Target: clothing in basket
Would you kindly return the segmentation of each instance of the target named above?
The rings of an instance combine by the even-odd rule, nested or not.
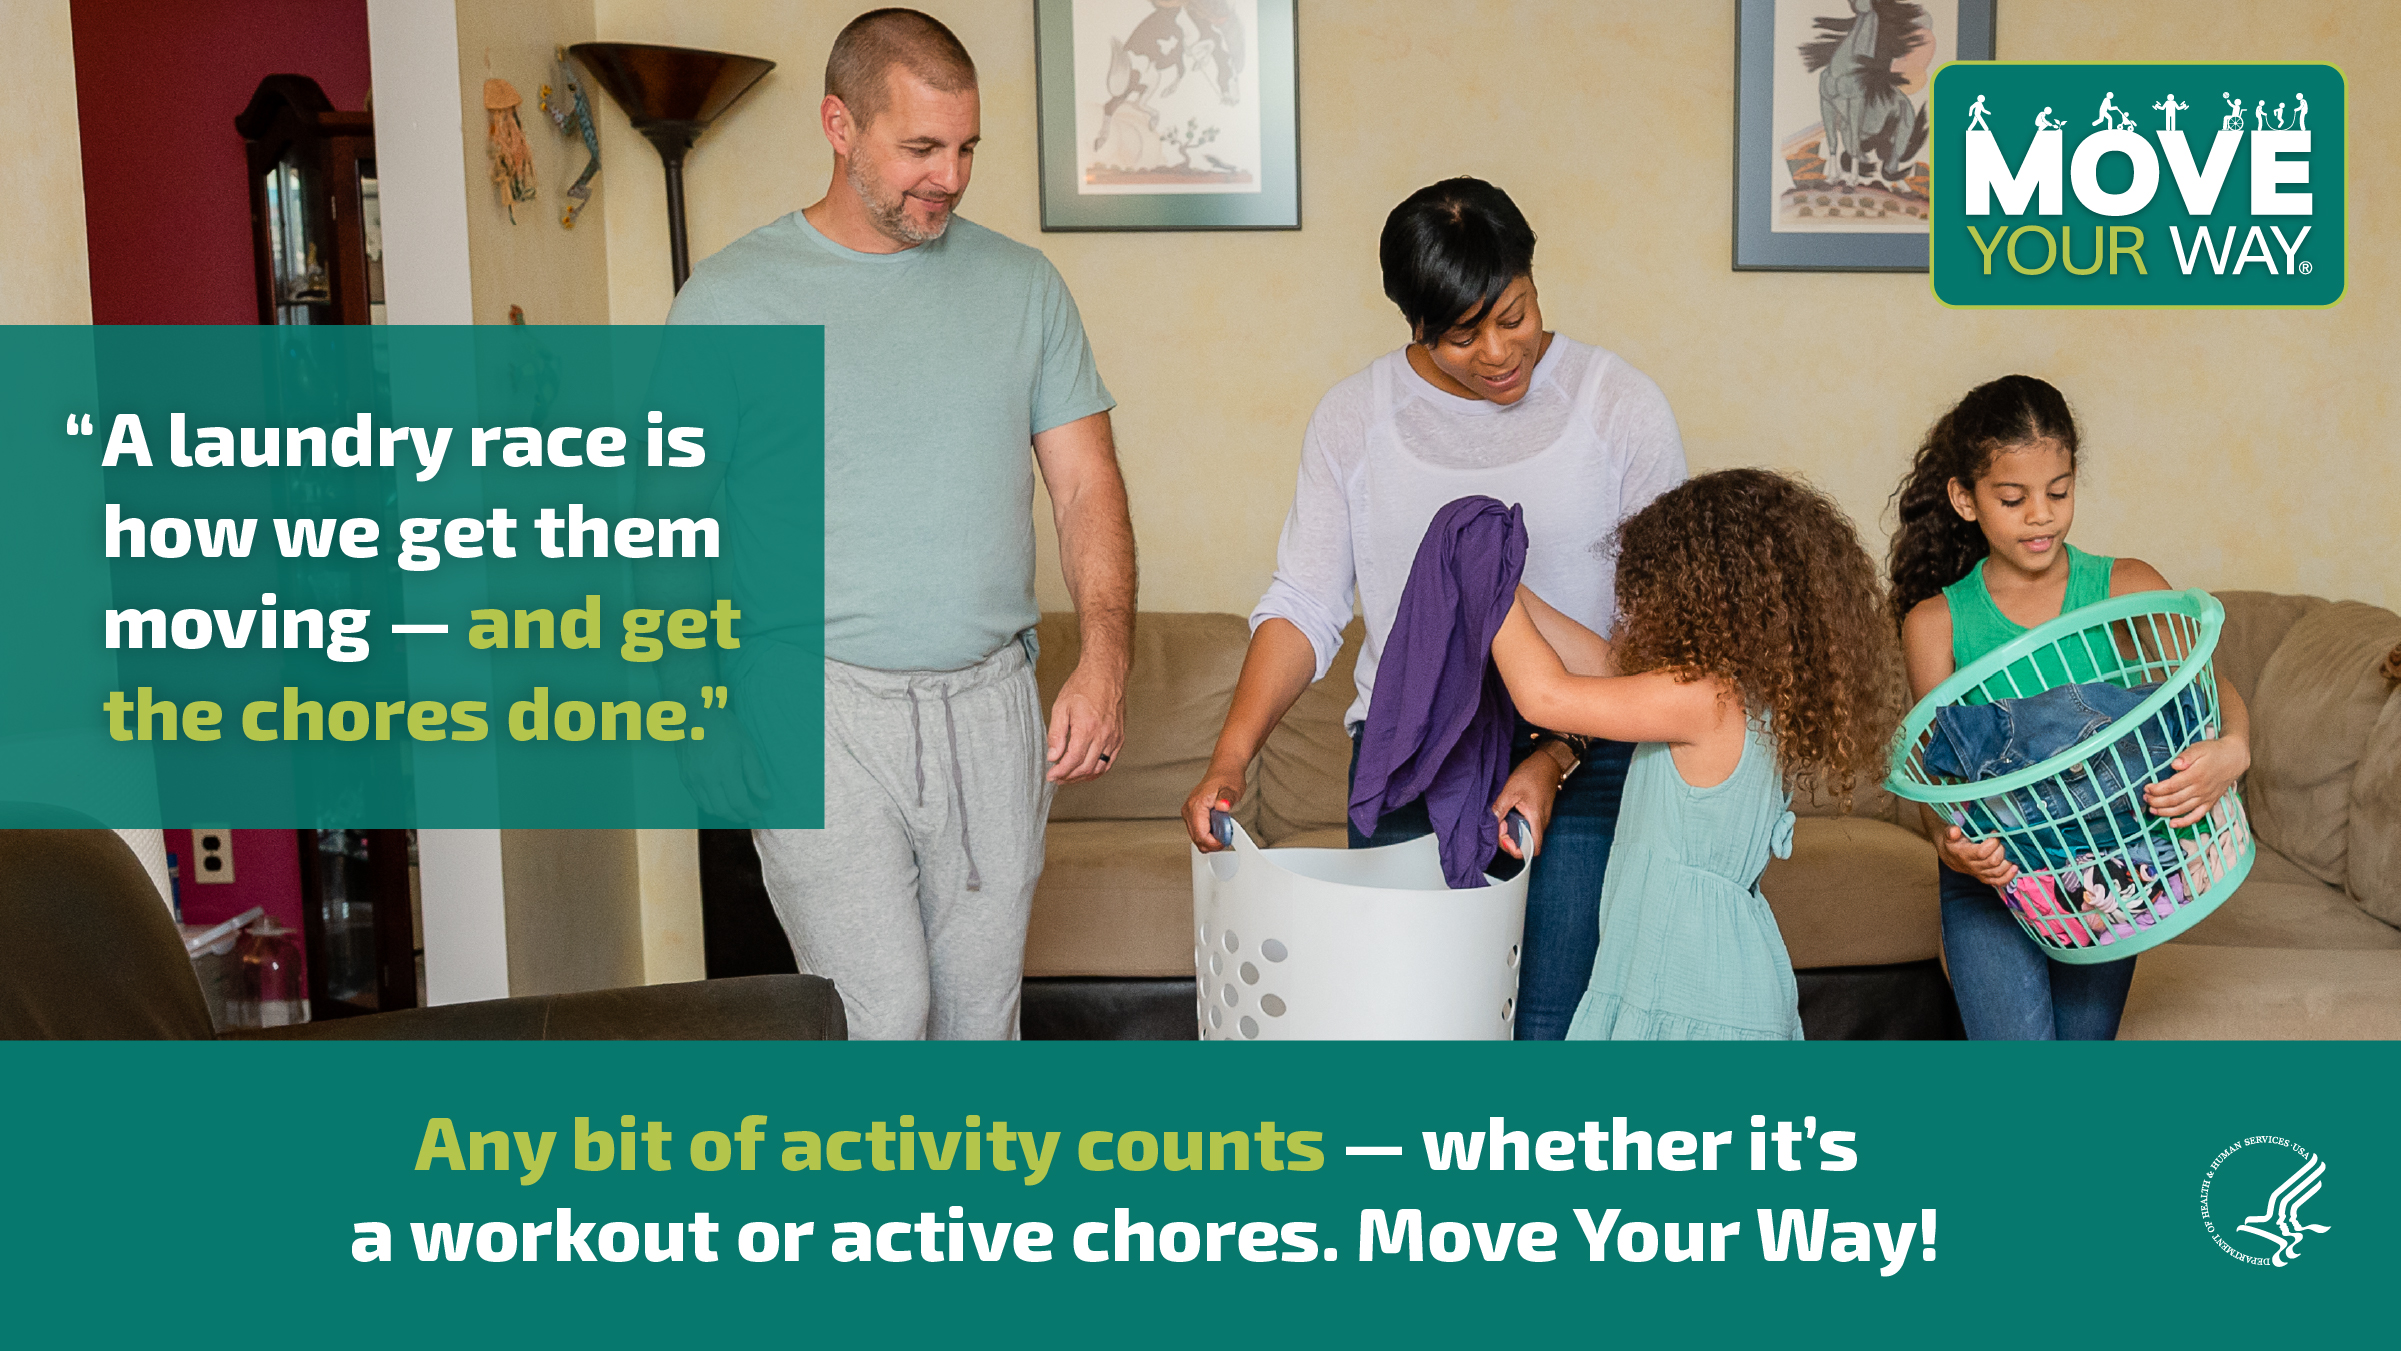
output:
[[[2055,867],[2085,852],[2145,842],[2161,829],[2134,789],[2169,778],[2179,751],[2206,732],[2200,694],[2188,687],[2144,724],[2133,737],[2054,778],[1967,805],[1958,824],[1979,838],[1999,832],[2013,863],[2027,870]],[[1967,783],[1992,779],[2039,764],[2093,738],[2127,716],[2159,688],[2156,682],[2128,689],[2104,682],[2060,686],[2036,695],[1981,704],[1956,704],[1937,711],[1923,760],[1927,772]]]
[[[1695,789],[1682,778],[1665,743],[1645,743],[1636,749],[1627,775],[1615,844],[1599,903],[1600,938],[1591,980],[1568,1034],[1571,1039],[1801,1039],[1796,986],[1786,945],[1757,883],[1770,856],[1790,857],[1794,823],[1772,736],[1754,719],[1734,773],[1718,785]]]

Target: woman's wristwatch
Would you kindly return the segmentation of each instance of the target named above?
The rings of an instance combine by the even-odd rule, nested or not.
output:
[[[1559,778],[1562,783],[1579,767],[1591,738],[1543,730],[1537,733],[1534,740],[1534,751],[1546,753],[1551,746],[1559,746],[1567,752],[1568,758]]]

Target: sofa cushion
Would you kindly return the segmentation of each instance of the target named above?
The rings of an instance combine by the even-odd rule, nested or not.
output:
[[[1192,976],[1194,955],[1190,847],[1179,817],[1131,821],[1053,821],[1046,830],[1044,868],[1033,899],[1025,957],[1026,976]]]
[[[2225,620],[2212,661],[2217,672],[2232,684],[2245,703],[2253,702],[2260,674],[2297,620],[2331,603],[2319,597],[2251,591],[2224,591],[2213,593],[2225,608]]]
[[[1356,696],[1353,667],[1363,639],[1363,623],[1355,618],[1343,633],[1343,643],[1325,677],[1306,688],[1264,745],[1255,769],[1258,786],[1255,833],[1263,845],[1286,846],[1301,832],[1343,828],[1346,824],[1350,746],[1342,715]]]
[[[2262,845],[2247,878],[2232,896],[2173,942],[2208,946],[2326,950],[2401,949],[2401,932],[2368,915],[2338,888],[2327,886],[2272,849]]]
[[[2173,942],[2138,956],[2119,1038],[2127,1039],[2401,1039],[2401,1002],[2393,994],[2401,985],[2401,950],[2337,951],[2211,946]]]
[[[1053,822],[1180,817],[1183,802],[1204,773],[1229,704],[1248,642],[1242,617],[1215,613],[1144,612],[1137,614],[1128,687],[1125,741],[1107,773],[1086,783],[1060,787],[1049,815]],[[1037,671],[1046,715],[1081,652],[1075,618],[1071,613],[1046,613],[1038,630],[1041,648]]]
[[[1803,818],[1796,823],[1792,858],[1771,860],[1761,881],[1795,968],[1880,965],[1933,958],[1940,953],[1940,914],[1933,847],[1914,832],[1874,818]]]
[[[2296,863],[2265,844],[2261,844],[2255,852],[2254,863],[2243,884],[2246,888],[2254,883],[2267,884],[2283,884],[2324,886]]]
[[[2296,622],[2261,672],[2252,709],[2253,764],[2246,781],[2246,801],[2259,836],[2318,880],[2339,886],[2345,883],[2352,781],[2366,742],[2392,690],[2379,668],[2387,652],[2401,639],[2401,615],[2362,603],[2344,601],[2311,610]]]
[[[1883,787],[1882,770],[1878,769],[1855,786],[1847,815],[1901,825],[1916,832],[1920,815],[1918,808],[1889,792]],[[1822,785],[1813,785],[1810,794],[1794,796],[1792,808],[1800,818],[1837,818],[1845,815],[1839,797]]]
[[[2347,890],[2366,912],[2388,924],[2401,926],[2401,691],[2388,699],[2370,735],[2353,782],[2349,824]]]

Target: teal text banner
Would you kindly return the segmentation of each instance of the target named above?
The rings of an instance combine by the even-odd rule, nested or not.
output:
[[[2347,153],[2344,78],[2332,65],[2288,63],[2078,63],[1952,62],[1937,73],[1932,94],[1930,272],[1936,298],[1953,306],[2102,307],[2137,306],[2303,307],[2332,305],[2344,294],[2347,252]]]
[[[209,822],[240,827],[681,827],[709,814],[759,826],[810,827],[821,823],[822,330],[814,328],[186,327],[0,328],[0,492],[17,516],[0,541],[17,641],[0,676],[0,802],[123,828]]]
[[[1168,1346],[1537,1344],[2062,1346],[2360,1344],[2385,1338],[2397,1174],[2387,1164],[2397,1053],[2384,1045],[1259,1046],[351,1043],[346,1045],[0,1045],[0,1066],[22,1107],[0,1123],[0,1146],[16,1164],[0,1257],[15,1292],[11,1329],[30,1346],[172,1338],[180,1346],[256,1344],[259,1315],[287,1336],[368,1346],[782,1343]],[[240,1309],[124,1296],[130,1255],[171,1252],[184,1281],[267,1291]]]

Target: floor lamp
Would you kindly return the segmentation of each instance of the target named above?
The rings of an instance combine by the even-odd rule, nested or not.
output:
[[[679,292],[690,273],[682,172],[686,155],[701,133],[775,66],[761,58],[661,45],[611,42],[576,43],[569,50],[627,115],[633,127],[654,145],[663,160],[674,288]]]

